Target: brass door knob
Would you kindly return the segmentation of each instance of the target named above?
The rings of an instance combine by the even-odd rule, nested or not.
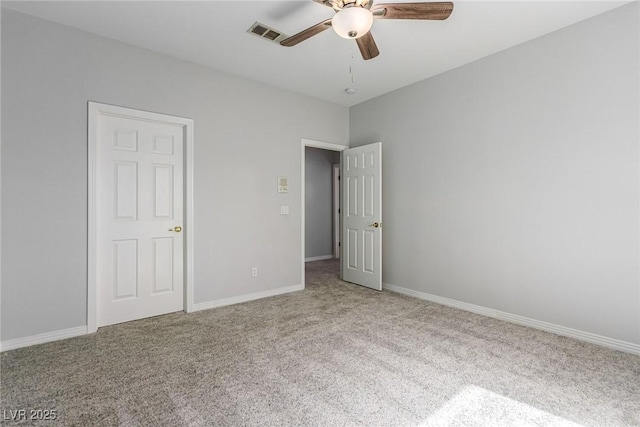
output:
[[[381,225],[381,223],[375,222],[374,223],[369,225],[370,227],[379,228]]]
[[[169,229],[169,231],[173,231],[178,233],[182,231],[182,227],[181,226],[177,226],[172,229]]]

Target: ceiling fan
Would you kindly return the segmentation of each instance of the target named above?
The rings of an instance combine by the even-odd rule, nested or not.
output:
[[[373,4],[373,0],[311,0],[332,8],[337,12],[334,16],[302,31],[280,42],[282,46],[291,47],[332,27],[339,36],[349,39],[355,39],[362,55],[365,60],[373,59],[380,54],[370,30],[374,19],[403,19],[426,20],[443,20],[448,18],[453,11],[453,2],[392,3]]]

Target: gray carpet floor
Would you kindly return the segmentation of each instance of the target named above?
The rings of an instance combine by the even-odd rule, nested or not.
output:
[[[640,425],[640,357],[388,292],[378,292],[339,281],[334,260],[307,264],[307,287],[305,291],[191,314],[178,313],[99,329],[96,334],[5,352],[1,355],[1,409],[4,419],[15,409],[56,409],[58,419],[41,425],[206,426],[284,426],[288,425],[335,426],[458,426],[462,425],[519,426],[593,425],[598,426]],[[4,424],[21,424],[3,419]]]

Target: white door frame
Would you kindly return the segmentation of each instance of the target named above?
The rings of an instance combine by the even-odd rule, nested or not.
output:
[[[97,280],[96,276],[97,266],[96,252],[97,248],[97,211],[96,207],[97,197],[96,181],[97,167],[97,145],[98,141],[97,128],[98,119],[100,115],[107,115],[119,117],[133,118],[162,123],[182,125],[185,133],[184,154],[184,259],[184,312],[193,312],[193,239],[194,235],[193,196],[193,138],[193,120],[189,119],[111,105],[94,102],[88,102],[88,235],[87,318],[87,333],[97,332]]]
[[[311,147],[341,152],[350,146],[307,139],[302,139],[301,142],[301,220],[301,283],[304,288],[305,284],[305,247],[306,243],[305,228],[306,224],[305,215],[305,182],[306,172],[305,174],[306,164],[305,162],[306,158],[306,147]]]
[[[340,258],[340,185],[340,164],[333,164],[333,173],[332,177],[333,181],[333,240],[334,249],[333,252],[334,258]]]

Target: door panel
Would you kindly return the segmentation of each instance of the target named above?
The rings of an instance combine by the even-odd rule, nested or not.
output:
[[[154,135],[152,152],[155,154],[161,154],[166,155],[173,156],[174,152],[174,140],[173,135]]]
[[[173,188],[174,184],[173,169],[173,165],[165,165],[153,164],[154,188],[154,218],[173,219]]]
[[[363,178],[363,213],[365,217],[371,218],[375,218],[375,209],[374,205],[375,199],[374,195],[375,187],[375,177],[372,175],[365,175]]]
[[[374,249],[375,241],[375,232],[371,230],[364,230],[363,233],[363,271],[369,273],[373,274],[375,271],[375,258],[374,260],[375,253]]]
[[[346,210],[347,214],[351,217],[356,217],[358,214],[358,176],[352,177],[347,176],[345,179],[347,180],[346,203]]]
[[[347,258],[346,267],[351,270],[358,268],[358,230],[348,229],[347,228],[346,251],[344,251],[348,254]]]
[[[116,219],[123,220],[133,220],[137,219],[137,163],[133,162],[114,162],[115,176],[114,203],[115,203]]]
[[[138,293],[138,275],[137,266],[138,240],[117,240],[113,241],[114,255],[114,261],[113,261],[115,273],[114,284],[114,290],[113,299],[116,300],[127,298],[137,297]]]
[[[156,238],[152,239],[153,249],[153,264],[154,268],[153,283],[153,294],[170,291],[173,291],[174,281],[173,274],[174,256],[174,239],[165,237],[161,238]]]
[[[344,166],[343,177],[343,204],[344,208],[343,227],[343,233],[345,244],[343,262],[343,279],[351,282],[378,290],[382,290],[382,250],[382,230],[380,225],[382,221],[381,174],[381,143],[376,143],[343,151],[343,162]]]
[[[97,124],[98,130],[96,175],[97,243],[97,325],[103,326],[183,310],[183,235],[173,229],[183,225],[183,161],[184,129],[182,125],[155,122],[122,116],[100,115]]]

